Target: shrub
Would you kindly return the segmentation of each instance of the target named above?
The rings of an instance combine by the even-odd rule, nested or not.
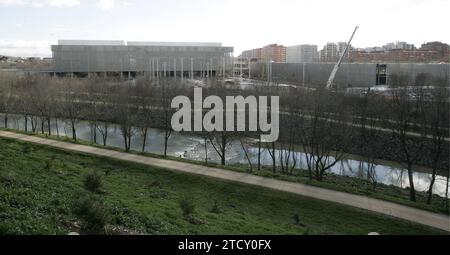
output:
[[[103,186],[103,177],[99,172],[95,171],[90,173],[85,177],[84,182],[84,186],[86,190],[96,193],[101,193],[101,190]]]
[[[27,144],[23,145],[21,151],[23,152],[21,153],[28,154],[32,151],[31,147]]]
[[[195,225],[200,225],[207,224],[207,221],[204,220],[196,217],[192,215],[187,215],[189,216],[186,216],[187,221],[192,224]]]
[[[300,223],[300,216],[298,214],[294,214],[293,217],[294,220],[296,225],[299,225]]]
[[[17,180],[15,176],[9,173],[5,173],[1,172],[0,175],[0,183],[4,185],[5,187],[9,187],[12,186],[17,183]]]
[[[47,171],[50,171],[52,167],[53,163],[54,162],[50,159],[47,159],[45,162],[44,168],[43,169]]]
[[[101,202],[91,194],[87,194],[75,200],[73,207],[73,211],[75,215],[79,217],[82,222],[81,227],[82,232],[89,234],[105,234],[105,227],[107,224],[109,219],[109,215],[107,211]]]
[[[183,214],[183,216],[187,216],[192,215],[195,211],[195,205],[194,201],[192,197],[184,196],[183,197],[180,201],[179,204]]]
[[[212,213],[219,214],[223,212],[223,211],[219,204],[217,200],[214,200],[214,204],[212,209],[211,210]]]

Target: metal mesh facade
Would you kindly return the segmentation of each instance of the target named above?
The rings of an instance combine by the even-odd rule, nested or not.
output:
[[[184,72],[213,71],[217,73],[232,70],[232,57],[233,47],[209,46],[141,46],[125,45],[121,46],[109,45],[53,45],[52,47],[54,72],[61,73],[83,73],[106,72],[157,72],[166,71],[171,72],[175,71],[179,72],[184,71]]]
[[[415,85],[425,85],[448,86],[450,79],[450,64],[433,64],[411,63],[386,63],[387,77],[387,85],[397,85],[398,79],[402,79],[404,84]],[[306,63],[302,64],[286,63],[272,63],[272,79],[275,81],[290,82],[294,84],[302,84],[302,83],[321,86],[325,85],[335,64],[321,63]],[[345,87],[349,86],[354,87],[367,87],[376,85],[377,79],[377,64],[371,63],[343,63],[336,76],[334,83],[340,86]],[[267,79],[267,64],[262,63],[252,65],[252,76],[264,79]]]

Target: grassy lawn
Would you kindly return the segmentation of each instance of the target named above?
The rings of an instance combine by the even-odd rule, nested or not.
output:
[[[7,139],[0,139],[0,234],[66,234],[71,231],[79,231],[84,220],[74,210],[77,201],[81,198],[92,197],[99,202],[102,213],[106,215],[109,233],[186,234],[364,234],[375,231],[385,234],[444,234],[444,232],[431,228],[345,206],[267,189],[149,167],[137,164],[58,150],[52,148],[14,141]],[[101,173],[104,185],[101,192],[97,194],[85,190],[83,180],[94,171]],[[183,216],[180,204],[181,199],[192,200],[195,205],[195,212],[189,217]]]
[[[307,171],[297,170],[291,174],[279,172],[273,174],[271,167],[263,167],[261,171],[253,170],[251,174],[264,177],[273,178],[286,181],[301,183],[324,188],[365,196],[392,202],[420,209],[443,214],[450,215],[446,205],[446,199],[435,194],[430,205],[426,203],[428,194],[425,192],[416,192],[417,202],[411,202],[409,199],[409,189],[378,183],[374,190],[372,184],[363,179],[326,173],[323,181],[310,180],[307,174]],[[69,138],[44,135],[37,133],[32,133],[9,129],[0,128],[2,130],[56,140],[108,149],[123,152],[124,150],[120,148],[100,145],[85,141],[78,140],[76,142]],[[249,173],[249,166],[245,164],[238,164],[222,166],[223,165],[208,162],[208,166],[234,171]],[[168,156],[167,159],[201,165],[207,165],[202,161],[198,161]],[[162,158],[164,156],[150,153],[143,153],[134,151],[130,151],[130,153],[158,158]]]

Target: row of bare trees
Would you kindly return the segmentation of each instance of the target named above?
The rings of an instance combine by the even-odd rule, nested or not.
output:
[[[257,142],[258,151],[257,169],[261,170],[261,153],[266,150],[272,160],[272,171],[292,174],[299,163],[294,155],[294,151],[301,150],[306,153],[306,163],[310,179],[321,181],[329,170],[344,158],[346,153],[361,155],[367,164],[367,180],[376,185],[374,167],[376,159],[386,159],[398,161],[404,165],[408,172],[411,200],[416,201],[414,185],[414,169],[416,165],[424,165],[432,168],[432,179],[430,183],[428,202],[431,202],[433,188],[437,174],[448,175],[448,112],[448,90],[437,89],[430,92],[418,88],[414,90],[393,90],[388,98],[369,93],[358,96],[320,89],[306,90],[302,88],[270,87],[259,87],[244,90],[223,85],[218,81],[212,81],[212,86],[204,88],[204,96],[217,95],[223,98],[230,95],[279,95],[281,104],[280,129],[280,139],[277,143],[264,144],[261,140]],[[131,150],[133,137],[139,134],[143,137],[141,147],[145,151],[149,129],[157,127],[164,131],[164,147],[162,154],[167,157],[168,143],[172,135],[172,129],[170,123],[174,109],[170,108],[172,98],[178,95],[185,95],[192,98],[192,89],[185,83],[171,79],[149,79],[141,78],[131,81],[125,81],[92,77],[88,79],[74,79],[52,78],[44,76],[28,76],[20,78],[3,75],[0,79],[0,111],[4,117],[3,127],[8,128],[8,114],[18,114],[24,117],[26,132],[31,125],[31,131],[52,134],[52,122],[56,127],[56,132],[59,136],[58,120],[64,122],[64,130],[68,129],[72,139],[77,140],[77,124],[81,120],[89,121],[92,142],[106,145],[112,122],[117,125],[123,138],[123,144],[126,151]],[[221,164],[226,165],[227,153],[233,142],[238,139],[252,171],[253,164],[245,141],[247,137],[258,138],[259,134],[223,132],[199,132],[204,139],[206,153],[208,143],[219,156]],[[206,162],[209,155],[205,155]]]

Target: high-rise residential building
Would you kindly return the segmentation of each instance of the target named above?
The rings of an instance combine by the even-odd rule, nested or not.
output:
[[[384,50],[374,51],[366,51],[362,50],[358,51],[352,51],[349,55],[350,61],[355,62],[414,62],[419,63],[442,62],[448,63],[450,60],[450,45],[439,42],[424,43],[420,49],[411,48],[413,46],[399,42],[395,44],[391,43],[387,45],[383,46]]]
[[[341,56],[344,52],[348,44],[347,42],[339,42],[338,41],[337,46],[338,55]]]
[[[386,51],[395,50],[415,50],[415,48],[414,44],[409,44],[406,42],[393,42],[389,43],[385,44],[387,45],[382,46],[382,49]]]
[[[318,49],[317,45],[299,45],[295,46],[291,46],[286,48],[286,62],[289,63],[308,63],[317,62],[318,60]]]
[[[271,61],[279,63],[285,63],[286,61],[286,47],[281,45],[275,44],[271,44],[262,48],[261,53],[261,60],[264,61]]]
[[[258,49],[255,49],[243,51],[240,57],[244,59],[249,59],[251,61],[260,61],[261,59],[261,53],[262,49],[260,48],[256,48]]]
[[[320,54],[320,61],[323,62],[330,62],[337,61],[339,57],[339,53],[338,51],[337,44],[335,43],[327,43],[321,51]]]
[[[421,49],[419,50],[426,51],[431,51],[436,53],[437,60],[444,62],[449,62],[450,60],[450,45],[440,42],[434,41],[436,42],[429,42],[421,45]]]
[[[285,63],[286,61],[286,47],[281,45],[275,44],[271,44],[261,48],[243,51],[241,55],[240,54],[240,58],[246,59],[250,59],[252,61],[260,61],[264,62],[271,61],[281,63]]]

